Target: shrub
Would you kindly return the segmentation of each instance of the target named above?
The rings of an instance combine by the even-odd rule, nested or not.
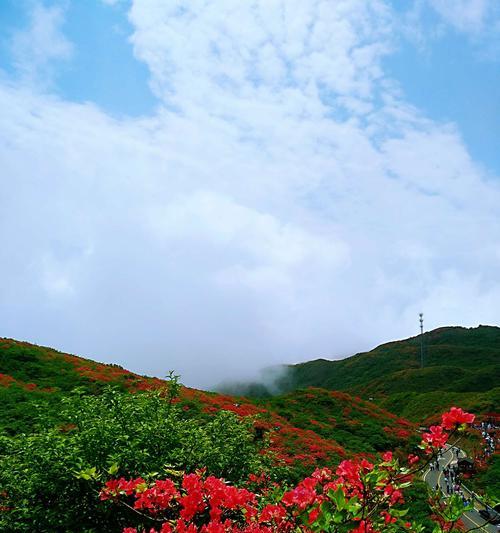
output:
[[[116,471],[125,476],[147,476],[163,474],[173,468],[191,472],[203,464],[209,473],[236,482],[246,479],[250,473],[261,470],[267,460],[259,452],[264,443],[255,441],[250,420],[241,420],[233,413],[222,411],[207,420],[193,419],[175,404],[176,381],[171,381],[167,390],[137,394],[122,393],[108,388],[101,396],[87,396],[76,393],[62,400],[60,418],[61,424],[56,427],[47,426],[31,436],[4,437],[0,439],[0,489],[5,495],[3,506],[9,510],[0,513],[0,530],[49,532],[62,531],[75,531],[75,524],[83,530],[101,531],[117,529],[128,516],[127,512],[111,512],[98,504],[97,495],[102,473]]]

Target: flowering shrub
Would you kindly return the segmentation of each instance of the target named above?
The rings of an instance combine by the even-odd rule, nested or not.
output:
[[[50,419],[35,433],[14,438],[0,437],[0,492],[5,491],[7,496],[0,498],[0,506],[7,508],[0,513],[0,531],[36,532],[74,531],[75,524],[79,524],[81,531],[118,531],[127,517],[125,512],[107,511],[95,496],[116,462],[126,477],[135,477],[153,472],[165,472],[166,465],[192,472],[200,465],[204,465],[210,474],[238,483],[247,479],[250,473],[266,469],[271,460],[262,453],[268,443],[255,439],[252,420],[242,420],[232,412],[222,411],[205,419],[188,417],[178,404],[170,401],[161,390],[138,394],[122,393],[110,389],[97,396],[76,393],[69,396],[60,404],[59,423],[55,427]]]
[[[307,533],[333,532],[368,533],[404,531],[418,533],[424,531],[423,526],[409,521],[405,518],[407,510],[403,508],[405,489],[411,486],[414,474],[423,469],[446,444],[452,434],[474,420],[474,416],[454,407],[442,416],[442,423],[423,433],[420,447],[426,459],[411,453],[402,464],[391,452],[386,452],[370,463],[366,458],[343,460],[334,471],[328,468],[317,469],[294,487],[287,490],[276,485],[265,484],[260,490],[253,491],[233,486],[214,476],[205,477],[203,470],[188,474],[177,473],[170,479],[149,481],[139,478],[128,480],[123,478],[106,481],[99,498],[125,505],[136,512],[140,523],[135,527],[125,527],[122,533],[135,533],[142,531],[153,533],[261,533],[301,531]],[[452,496],[446,503],[435,497],[432,501],[436,525],[432,532],[452,531],[464,510],[462,503]],[[255,484],[260,479],[254,475],[250,481]]]

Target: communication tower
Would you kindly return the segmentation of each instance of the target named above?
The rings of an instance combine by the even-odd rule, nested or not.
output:
[[[423,323],[424,319],[423,318],[423,312],[419,313],[420,331],[420,367],[423,368],[424,366],[424,340]]]

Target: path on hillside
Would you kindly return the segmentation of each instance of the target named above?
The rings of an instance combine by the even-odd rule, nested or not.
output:
[[[442,493],[444,498],[447,496],[446,489],[446,481],[443,473],[443,469],[450,465],[456,458],[456,456],[451,446],[447,446],[438,461],[439,465],[439,470],[427,470],[424,476],[424,480],[433,490],[438,486]],[[462,520],[468,531],[475,528],[478,532],[487,533],[497,533],[497,529],[495,525],[489,524],[478,514],[479,504],[473,499],[475,510],[464,513]],[[466,453],[459,449],[458,457],[465,457]],[[465,488],[466,497],[472,497]]]

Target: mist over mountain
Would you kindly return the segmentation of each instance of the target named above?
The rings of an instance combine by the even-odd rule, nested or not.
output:
[[[258,381],[220,384],[219,391],[265,397],[307,387],[320,387],[325,389],[346,391],[367,398],[375,399],[392,410],[410,416],[418,416],[427,411],[437,410],[440,405],[454,401],[481,406],[481,410],[498,410],[500,403],[500,328],[495,326],[480,326],[476,328],[466,328],[458,326],[440,327],[425,333],[423,339],[419,335],[402,340],[385,343],[368,352],[364,352],[339,360],[318,359],[294,365],[284,365],[261,370],[262,380]],[[420,360],[423,340],[423,368]]]

